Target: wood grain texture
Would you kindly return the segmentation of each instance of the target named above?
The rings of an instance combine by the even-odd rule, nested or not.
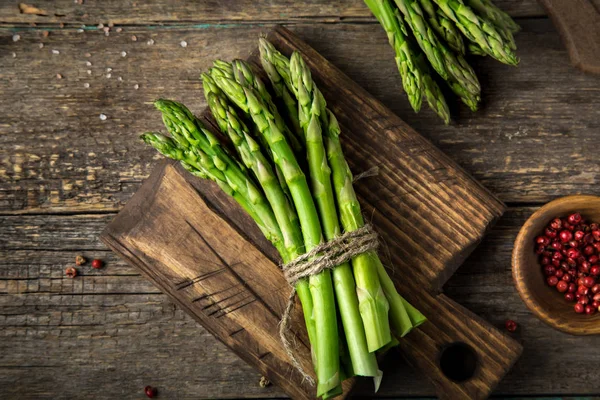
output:
[[[588,222],[600,221],[600,197],[596,196],[578,195],[563,197],[548,203],[535,212],[525,223],[521,229],[516,239],[512,257],[513,277],[517,291],[530,310],[542,320],[551,326],[564,332],[577,335],[600,335],[600,313],[592,316],[574,314],[573,304],[565,301],[563,295],[547,285],[545,279],[539,259],[534,250],[535,238],[540,235],[552,220],[558,216],[563,217],[579,211]]]
[[[3,67],[0,72],[0,101],[4,106],[0,117],[0,214],[97,212],[118,211],[148,176],[157,157],[136,136],[161,125],[159,114],[150,103],[160,96],[183,101],[197,113],[205,106],[198,76],[216,58],[246,57],[265,27],[189,29],[166,29],[126,28],[124,32],[107,37],[95,32],[58,31],[43,39],[40,31],[22,32],[18,43],[5,33],[0,42],[0,55]],[[517,37],[522,62],[518,68],[507,67],[488,58],[475,60],[474,64],[484,87],[484,105],[481,111],[472,113],[461,106],[455,112],[456,124],[446,127],[427,109],[416,115],[407,103],[385,33],[376,25],[328,25],[310,24],[294,26],[293,30],[327,58],[506,202],[545,202],[557,196],[582,192],[600,195],[600,166],[593,162],[600,120],[600,78],[581,73],[572,67],[549,20],[532,20],[522,24],[524,29]],[[180,40],[188,41],[188,48],[179,47]],[[106,122],[99,119],[100,112],[108,116]],[[45,43],[43,50],[36,47],[40,41]],[[148,39],[156,40],[154,45],[146,45]],[[63,79],[56,79],[56,73],[62,73]],[[60,54],[51,54],[52,49],[60,50]],[[113,68],[108,79],[106,68]]]
[[[162,95],[185,101],[197,111],[203,107],[197,70],[207,67],[204,59],[244,57],[260,32],[269,29],[264,20],[280,18],[269,11],[246,9],[247,17],[233,8],[231,15],[242,19],[220,21],[224,8],[203,9],[204,13],[189,13],[190,2],[143,2],[134,13],[129,1],[84,1],[88,16],[70,0],[35,0],[36,5],[56,4],[67,16],[42,18],[17,14],[17,0],[0,2],[0,101],[4,107],[0,117],[0,383],[3,397],[25,399],[86,398],[110,399],[143,397],[142,388],[149,383],[159,387],[164,398],[276,398],[285,395],[274,386],[262,390],[257,384],[260,375],[216,340],[144,278],[113,255],[96,238],[114,214],[94,214],[119,211],[153,169],[155,159],[136,138],[138,133],[161,124],[149,102]],[[332,5],[304,2],[303,9],[313,10],[290,24],[304,39],[507,202],[541,203],[563,194],[600,193],[594,147],[600,119],[598,80],[574,71],[550,20],[518,20],[524,29],[517,37],[522,64],[515,70],[484,58],[472,61],[484,87],[484,108],[474,115],[460,106],[453,110],[456,125],[446,128],[426,109],[416,116],[407,104],[385,36],[365,10],[364,16],[349,16],[342,6],[335,15],[318,14]],[[545,396],[600,398],[594,373],[582,359],[598,365],[598,337],[577,338],[550,329],[529,312],[513,288],[510,272],[510,252],[519,227],[536,208],[512,208],[444,287],[450,297],[500,328],[508,317],[520,323],[516,337],[526,344],[523,356],[495,391],[497,396]],[[385,367],[387,375],[378,396],[388,398],[433,396],[433,386],[411,367],[393,358]],[[107,268],[98,272],[84,267],[82,281],[63,278],[62,271],[80,253],[107,260]],[[517,16],[542,16],[545,11],[533,1],[497,0],[497,4]],[[82,23],[91,26],[117,18],[135,25],[106,37],[94,30],[81,34],[74,31]],[[357,394],[371,397],[371,386],[359,385]],[[85,52],[91,52],[92,68],[85,66]],[[349,22],[355,19],[362,24],[322,24],[318,22]],[[104,78],[107,66],[116,70],[111,79]],[[188,41],[188,53],[177,45],[182,39]],[[109,116],[105,123],[97,119],[100,111]],[[11,36],[18,31],[22,40],[13,43]],[[151,37],[157,42],[152,47],[144,44]],[[51,31],[49,38],[42,39],[41,31]],[[59,56],[50,55],[53,48],[61,51]],[[355,0],[343,4],[363,6]],[[24,25],[37,21],[38,28]]]
[[[594,6],[593,2],[589,0],[540,0],[559,31],[564,44],[568,50],[572,63],[583,71],[598,74],[600,74],[600,10]]]
[[[172,166],[164,162],[157,174],[152,176],[103,233],[102,238],[111,248],[139,269],[180,307],[243,359],[252,365],[293,398],[311,399],[315,389],[305,381],[291,363],[280,341],[278,327],[290,290],[277,265],[266,258],[263,254],[208,207],[194,189]],[[298,309],[290,323],[297,356],[306,371],[312,371],[310,349],[301,314]],[[348,380],[344,386],[350,387],[353,380]]]
[[[235,355],[156,289],[154,285],[97,241],[97,236],[114,215],[99,220],[92,215],[71,216],[41,215],[0,218],[1,226],[21,226],[14,230],[15,242],[0,249],[0,355],[0,385],[6,398],[32,399],[77,398],[87,395],[102,399],[139,397],[145,384],[155,384],[166,398],[279,398],[285,395],[274,386],[264,389],[258,386],[260,374]],[[548,395],[564,396],[568,395],[591,396],[599,394],[587,363],[580,363],[582,356],[592,364],[600,362],[600,353],[588,350],[600,347],[600,336],[576,337],[554,330],[535,317],[525,306],[512,284],[510,263],[512,244],[521,226],[537,207],[510,208],[494,228],[445,286],[446,295],[500,329],[508,318],[516,320],[520,326],[514,337],[525,344],[523,355],[494,392],[496,396]],[[434,396],[434,386],[423,376],[392,352],[382,365],[387,373],[378,397]],[[90,274],[102,279],[93,285],[65,278],[62,270],[79,254],[106,259],[106,268],[98,271],[85,267],[81,268],[86,283]],[[54,236],[54,250],[43,250],[28,231],[36,231],[46,237]],[[357,394],[371,397],[372,388],[370,382],[359,382]],[[72,229],[82,232],[83,240],[62,233]],[[17,250],[20,242],[33,241],[28,250]],[[57,227],[51,234],[45,227]],[[78,248],[94,249],[86,251],[72,250]],[[549,343],[554,350],[548,351]]]
[[[356,18],[374,20],[362,0],[339,0],[324,2],[316,0],[298,2],[291,0],[286,0],[274,2],[265,0],[253,1],[246,0],[206,1],[199,2],[191,0],[179,1],[131,1],[105,0],[100,2],[94,1],[86,1],[81,5],[75,3],[71,0],[41,0],[33,2],[24,1],[28,4],[33,4],[47,12],[46,16],[19,14],[18,1],[7,1],[0,3],[0,21],[7,23],[67,23],[96,25],[101,22],[106,23],[110,21],[116,24],[149,24],[172,23],[217,22],[293,21],[305,22],[307,19],[326,22],[338,22]],[[534,0],[496,0],[495,3],[513,16],[545,16],[544,10]]]

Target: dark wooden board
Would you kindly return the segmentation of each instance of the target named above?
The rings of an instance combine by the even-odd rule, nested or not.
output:
[[[131,25],[136,24],[191,24],[201,22],[221,22],[238,23],[258,21],[294,21],[303,22],[308,19],[325,22],[336,22],[361,18],[373,19],[362,0],[339,0],[324,2],[315,0],[298,2],[291,0],[286,0],[274,2],[265,0],[253,1],[248,0],[204,1],[200,2],[191,0],[179,1],[121,1],[117,0],[85,1],[80,5],[71,0],[37,0],[24,3],[34,5],[48,12],[46,16],[19,14],[18,1],[5,1],[0,4],[0,21],[7,23],[24,23],[35,22],[39,24],[59,23],[96,25],[100,22]],[[546,15],[535,0],[495,0],[497,5],[512,15],[533,17]]]
[[[568,50],[572,63],[585,72],[600,74],[600,9],[596,8],[593,1],[589,0],[540,0],[559,31],[563,42]]]
[[[365,212],[382,231],[382,237],[394,267],[394,277],[402,294],[428,316],[430,322],[403,340],[400,346],[411,362],[433,380],[440,396],[446,398],[467,397],[482,398],[487,396],[520,355],[522,347],[440,293],[440,288],[469,254],[487,230],[503,212],[503,205],[433,146],[289,31],[278,28],[267,36],[284,54],[296,49],[303,53],[332,109],[337,113],[347,145],[346,155],[356,170],[379,166],[379,175],[364,182],[365,191],[358,191]],[[219,322],[175,288],[187,278],[190,286],[202,279],[194,277],[212,276],[212,263],[194,265],[181,276],[180,267],[170,265],[180,257],[185,265],[208,251],[193,241],[180,248],[176,244],[193,232],[204,238],[226,237],[232,248],[246,248],[247,244],[237,244],[235,235],[220,232],[217,224],[193,222],[187,215],[206,214],[195,210],[202,202],[178,196],[191,190],[170,183],[182,174],[190,180],[203,198],[250,238],[259,236],[257,230],[229,199],[211,185],[164,165],[157,169],[125,208],[103,233],[102,238],[112,248],[139,268],[222,341],[258,368],[293,397],[298,397],[301,380],[288,372],[290,367],[282,350],[266,352],[274,358],[263,358],[260,351],[254,352],[254,347],[277,348],[265,332],[274,331],[276,341],[276,327],[263,320],[257,324],[266,330],[259,335],[232,337],[231,332],[254,332],[255,313],[266,314],[255,305],[225,313]],[[438,367],[442,348],[456,342],[466,343],[476,352],[479,364],[474,377],[460,384],[447,378]],[[262,275],[261,263],[248,261],[240,254],[237,261],[220,261],[231,268],[241,263],[251,276]],[[222,289],[209,285],[198,296],[219,303]],[[263,282],[269,292],[281,293],[281,284]],[[223,260],[228,246],[220,251],[210,249]],[[270,245],[257,242],[257,246],[270,254]],[[313,391],[304,389],[304,395],[310,399]],[[230,313],[242,319],[230,321]],[[428,238],[417,244],[415,237]],[[365,142],[382,145],[363,146]],[[252,294],[259,300],[261,294]],[[162,240],[171,246],[161,245]],[[307,352],[305,362],[310,362]]]
[[[267,30],[268,26],[238,27],[214,27],[202,29],[155,29],[127,26],[124,32],[106,37],[96,32],[56,31],[43,40],[40,29],[21,33],[21,40],[13,42],[7,30],[1,40],[0,98],[3,108],[0,119],[0,214],[115,212],[120,209],[150,173],[157,158],[137,137],[140,133],[157,128],[162,122],[150,102],[161,96],[184,101],[197,113],[205,107],[198,75],[216,58],[246,57],[260,33]],[[523,30],[517,37],[521,62],[518,68],[507,67],[488,58],[473,60],[484,90],[484,104],[481,112],[473,113],[461,106],[455,115],[456,123],[447,127],[426,107],[416,115],[408,105],[385,33],[378,25],[346,24],[308,24],[292,26],[295,31],[322,54],[506,202],[544,202],[561,195],[580,193],[600,194],[597,178],[600,166],[593,162],[600,120],[600,77],[579,72],[572,66],[550,20],[522,21]],[[90,53],[91,67],[86,66],[86,52]],[[179,47],[180,40],[188,41],[188,48]],[[107,67],[113,68],[111,79],[106,77]],[[108,116],[106,122],[99,119],[100,112]],[[51,54],[52,49],[60,50],[59,56]],[[151,38],[156,41],[154,45],[145,44]],[[64,76],[62,80],[55,79],[58,72]],[[40,42],[46,43],[42,50],[37,47]],[[138,41],[131,41],[131,35],[137,35]],[[121,57],[120,51],[127,51],[127,57]]]

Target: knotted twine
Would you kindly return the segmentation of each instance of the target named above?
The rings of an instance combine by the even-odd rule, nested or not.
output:
[[[306,373],[295,356],[290,342],[287,337],[289,320],[293,307],[296,293],[295,286],[298,281],[320,273],[326,269],[331,269],[350,260],[356,256],[378,248],[378,236],[370,224],[366,224],[360,229],[348,232],[316,247],[309,252],[282,266],[284,276],[292,288],[285,310],[280,323],[279,334],[284,348],[293,365],[307,382],[314,386],[314,379]]]

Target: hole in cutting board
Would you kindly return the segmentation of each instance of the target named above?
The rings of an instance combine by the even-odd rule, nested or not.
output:
[[[446,377],[456,382],[462,382],[472,378],[476,370],[478,362],[476,354],[472,347],[462,342],[456,342],[446,346],[442,351],[439,360],[440,368]]]

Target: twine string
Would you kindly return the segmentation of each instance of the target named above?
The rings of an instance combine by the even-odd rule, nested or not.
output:
[[[304,370],[294,354],[293,347],[287,336],[289,329],[289,320],[293,309],[296,292],[295,286],[298,281],[320,273],[326,269],[331,269],[350,260],[356,256],[377,249],[379,244],[377,234],[369,223],[359,229],[345,233],[330,241],[324,243],[316,247],[309,252],[282,266],[284,276],[292,288],[280,323],[279,332],[282,344],[293,365],[307,382],[314,386],[314,379]]]

